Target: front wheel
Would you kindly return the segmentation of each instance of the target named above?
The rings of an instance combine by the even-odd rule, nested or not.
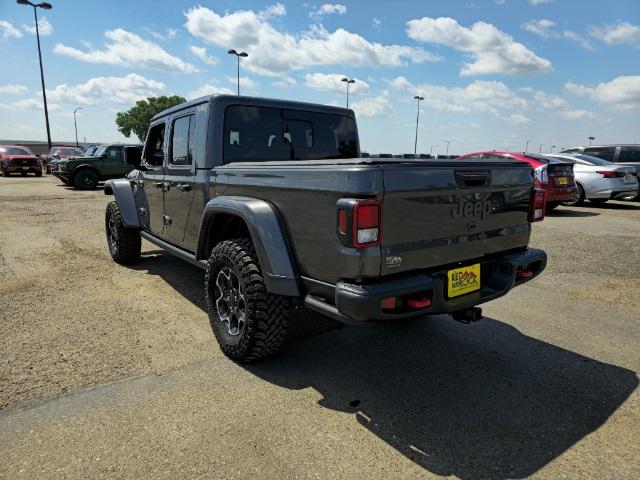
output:
[[[98,175],[94,171],[87,169],[82,169],[75,174],[73,178],[73,182],[75,187],[79,189],[86,190],[90,190],[95,189],[98,183],[99,179]]]
[[[117,202],[113,201],[107,205],[105,216],[105,224],[107,241],[111,257],[117,263],[125,265],[134,263],[139,259],[141,251],[141,238],[139,232],[134,229],[125,228]]]
[[[221,242],[213,248],[207,263],[205,282],[209,319],[214,333],[222,350],[229,358],[244,363],[248,363],[259,360],[274,354],[280,350],[284,343],[288,326],[290,303],[286,297],[272,294],[267,291],[254,248],[249,239],[235,239]]]

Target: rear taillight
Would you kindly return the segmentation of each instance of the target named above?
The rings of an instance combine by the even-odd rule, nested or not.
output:
[[[546,211],[546,191],[538,189],[534,189],[532,192],[530,213],[529,214],[529,222],[536,222],[541,221],[544,219]]]
[[[542,165],[534,169],[535,175],[535,177],[538,182],[542,184],[548,184],[548,172],[547,165]]]
[[[614,171],[597,171],[595,172],[600,174],[605,178],[613,178],[624,177],[625,173],[624,172]]]
[[[344,245],[360,249],[379,245],[381,237],[381,202],[377,200],[363,199],[340,199],[337,205],[337,232],[340,239]]]

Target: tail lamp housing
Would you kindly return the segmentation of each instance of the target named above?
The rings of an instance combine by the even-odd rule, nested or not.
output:
[[[531,202],[529,216],[529,222],[536,222],[541,221],[544,219],[546,212],[546,191],[539,189],[533,189],[531,196]]]
[[[380,245],[382,230],[381,220],[382,206],[381,202],[376,199],[340,199],[337,203],[337,234],[343,245],[357,249],[361,249],[378,246]]]
[[[600,174],[605,178],[614,178],[623,177],[625,176],[625,172],[617,171],[596,171],[596,173]]]

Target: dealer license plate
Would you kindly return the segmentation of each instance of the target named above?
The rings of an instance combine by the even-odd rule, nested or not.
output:
[[[29,169],[29,167],[22,167],[22,170],[28,171]]]
[[[480,272],[481,274],[480,263],[448,271],[448,297],[450,298],[466,294],[480,289],[481,285],[481,281]]]
[[[633,182],[634,177],[633,174],[629,173],[626,173],[624,177],[624,179],[625,183],[629,183]]]
[[[568,181],[566,177],[558,177],[557,180],[558,184],[564,186],[568,184]]]

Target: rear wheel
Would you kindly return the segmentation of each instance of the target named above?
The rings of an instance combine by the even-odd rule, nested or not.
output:
[[[574,206],[581,205],[584,203],[585,197],[585,193],[583,187],[579,184],[577,184],[577,196],[575,201],[571,202],[564,202],[561,204],[568,206]]]
[[[112,259],[116,262],[123,265],[135,263],[139,258],[141,251],[141,238],[138,230],[126,228],[123,223],[120,211],[116,201],[112,201],[107,206],[105,216],[105,223],[107,242]]]
[[[98,183],[99,179],[98,174],[91,170],[87,169],[83,169],[74,174],[73,183],[76,188],[84,190],[88,190],[95,189]]]
[[[605,204],[608,200],[609,199],[590,199],[589,202],[595,206],[601,206]]]
[[[290,302],[286,297],[272,294],[267,291],[254,248],[249,239],[236,239],[221,242],[214,247],[207,263],[205,282],[209,318],[214,333],[222,350],[229,358],[244,363],[249,363],[272,355],[281,349],[285,341],[289,318]]]

